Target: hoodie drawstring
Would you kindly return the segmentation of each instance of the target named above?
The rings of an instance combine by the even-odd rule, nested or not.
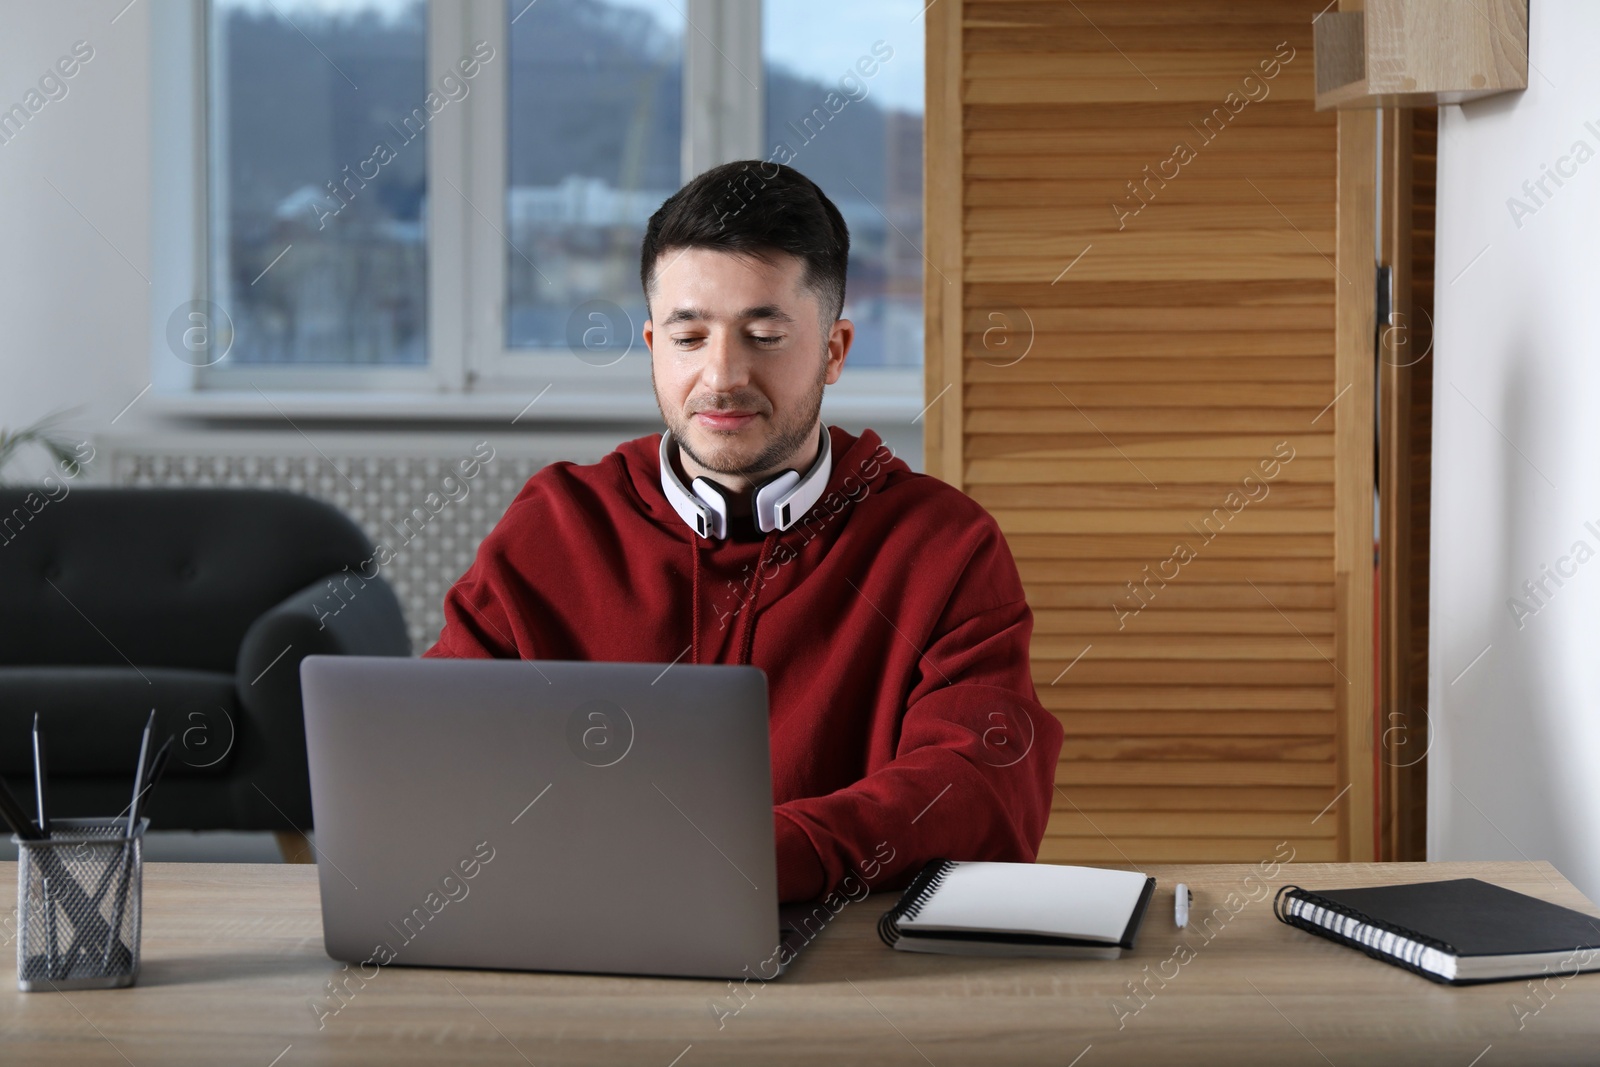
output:
[[[779,531],[774,530],[764,539],[749,590],[739,610],[742,617],[738,642],[739,653],[736,663],[747,666],[751,661],[754,633],[754,619],[763,582],[761,575],[778,539]],[[691,539],[692,571],[691,662],[697,665],[700,661],[699,638],[700,594],[700,548],[698,540]]]
[[[764,539],[750,590],[745,603],[741,610],[744,615],[738,664],[747,666],[751,661],[754,633],[755,615],[761,587],[764,583],[762,573],[778,537],[778,531],[774,530]]]
[[[692,560],[691,659],[691,664],[699,664],[699,649],[698,624],[700,608],[700,553],[698,541],[691,535],[690,544]]]

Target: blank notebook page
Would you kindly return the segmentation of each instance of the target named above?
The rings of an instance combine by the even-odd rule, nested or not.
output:
[[[923,902],[915,917],[902,918],[897,925],[905,933],[935,930],[964,930],[1038,934],[1117,943],[1121,940],[1148,878],[1136,872],[1044,864],[971,861],[954,863]]]

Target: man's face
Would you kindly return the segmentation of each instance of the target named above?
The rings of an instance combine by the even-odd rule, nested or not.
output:
[[[838,381],[853,334],[853,324],[841,318],[825,335],[817,295],[801,284],[805,263],[798,257],[776,253],[771,261],[709,249],[669,249],[659,258],[649,320],[644,324],[642,336],[651,352],[653,386],[662,415],[687,460],[715,474],[732,489],[744,488],[768,472],[792,465],[789,460],[815,443],[823,386]]]

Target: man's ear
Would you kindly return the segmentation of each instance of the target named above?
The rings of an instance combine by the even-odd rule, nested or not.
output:
[[[838,319],[832,327],[828,342],[828,352],[825,383],[830,385],[836,383],[840,376],[854,338],[854,326],[852,321],[847,319]]]
[[[641,334],[647,350],[653,353],[653,323],[651,319],[646,319],[641,330]]]

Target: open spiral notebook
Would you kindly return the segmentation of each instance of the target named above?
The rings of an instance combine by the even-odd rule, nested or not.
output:
[[[1155,886],[1155,879],[1136,872],[1060,865],[935,859],[926,865],[908,886],[897,903],[879,919],[879,936],[896,950],[984,956],[1041,956],[1113,959],[1132,947]]]

